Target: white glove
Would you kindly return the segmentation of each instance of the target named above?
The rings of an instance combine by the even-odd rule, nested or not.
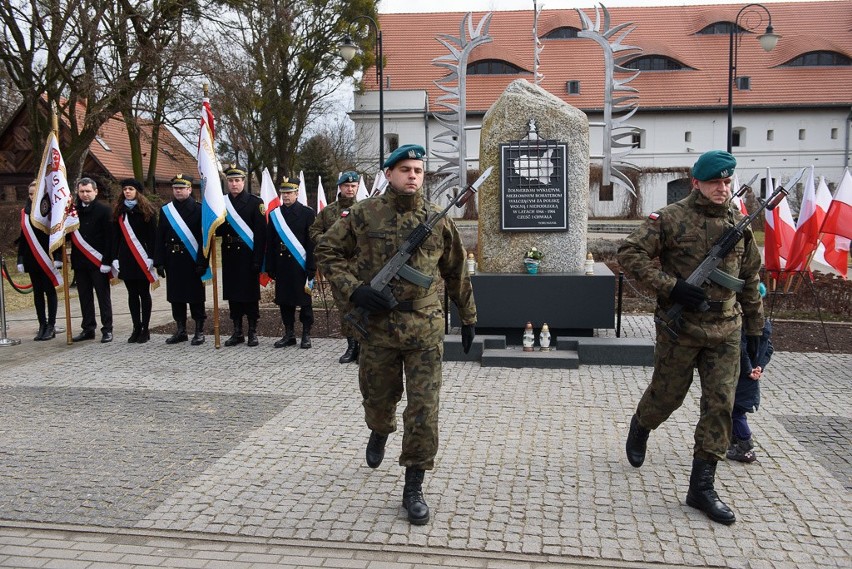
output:
[[[112,267],[117,273],[119,270],[119,261],[118,259],[114,259],[112,263]]]
[[[63,265],[62,261],[55,260],[53,263],[54,268],[59,269],[61,269]]]
[[[17,264],[17,270],[19,273],[23,273],[25,272],[24,265],[22,264]]]
[[[99,269],[100,271],[100,273],[106,274],[110,272],[111,271],[111,267],[108,265],[100,265]]]
[[[153,265],[153,261],[151,258],[147,258],[146,260],[146,264],[148,271],[150,271]]]

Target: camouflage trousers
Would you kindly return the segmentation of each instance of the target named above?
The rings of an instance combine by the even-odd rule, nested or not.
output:
[[[732,426],[731,418],[740,364],[740,331],[738,330],[719,343],[709,346],[700,346],[674,340],[664,333],[658,334],[655,352],[655,364],[651,382],[639,402],[636,413],[641,427],[654,430],[682,405],[692,383],[694,370],[697,369],[701,384],[700,415],[694,434],[694,456],[704,460],[723,460],[730,441]]]
[[[396,408],[405,391],[407,395],[407,404],[403,414],[403,429],[402,452],[399,458],[399,465],[427,470],[433,468],[439,440],[438,421],[442,366],[443,344],[420,350],[404,350],[361,343],[359,364],[359,384],[363,399],[366,425],[379,434],[389,434],[397,430]]]

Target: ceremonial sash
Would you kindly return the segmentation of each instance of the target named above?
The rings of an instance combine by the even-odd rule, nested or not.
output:
[[[40,267],[50,280],[54,287],[62,286],[63,282],[61,273],[54,267],[51,259],[38,241],[28,215],[21,209],[21,227],[30,249]]]
[[[279,208],[277,208],[271,212],[270,217],[279,237],[300,265],[303,270],[306,270],[306,251],[295,235],[289,227]]]
[[[230,198],[228,197],[224,200],[226,208],[226,219],[233,229],[248,246],[252,250],[254,249],[253,234],[252,230],[245,221],[238,213],[234,207]]]
[[[119,226],[133,256],[137,264],[144,274],[149,283],[153,284],[158,282],[158,277],[154,272],[148,269],[147,262],[148,256],[143,246],[139,240],[129,222],[127,222],[127,215],[125,212],[124,216],[119,218]]]
[[[172,201],[162,209],[165,215],[186,249],[191,255],[193,260],[197,262],[199,254],[199,250],[198,243],[188,226],[177,210]],[[208,266],[207,270],[201,278],[202,282],[212,278],[212,269]]]

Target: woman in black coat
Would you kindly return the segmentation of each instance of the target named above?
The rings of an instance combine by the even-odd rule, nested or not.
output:
[[[134,179],[125,179],[120,182],[122,192],[117,199],[113,214],[115,236],[113,242],[116,248],[112,267],[118,271],[118,278],[123,279],[128,295],[128,302],[134,329],[127,343],[145,343],[150,339],[149,326],[152,309],[152,301],[150,287],[153,277],[152,268],[157,225],[156,210],[143,193],[144,189],[142,183]],[[124,229],[131,229],[137,240],[141,251],[131,242],[130,233]]]
[[[20,235],[16,242],[18,246],[17,263],[18,272],[25,272],[29,274],[33,290],[34,303],[40,328],[33,340],[38,341],[48,340],[55,337],[55,326],[58,302],[56,287],[44,270],[31,249],[22,226]],[[32,228],[38,245],[44,251],[48,251],[49,241],[48,234],[36,228]],[[37,182],[33,181],[29,186],[28,191],[29,197],[23,210],[24,215],[28,218],[31,212],[32,200],[37,188]],[[57,249],[53,255],[54,268],[61,268],[61,249]]]

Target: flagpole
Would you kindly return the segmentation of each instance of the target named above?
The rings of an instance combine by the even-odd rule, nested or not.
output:
[[[63,238],[62,247],[62,264],[63,286],[65,311],[66,329],[66,339],[67,345],[73,344],[72,335],[72,327],[70,309],[70,296],[69,277],[68,258],[66,245]],[[57,146],[59,143],[59,124],[57,107],[55,101],[51,101],[51,108],[52,130],[57,140]]]
[[[220,326],[218,302],[218,281],[216,255],[216,238],[214,235],[210,243],[210,264],[212,275],[213,301],[214,342],[215,349],[221,349],[220,334]],[[209,95],[209,84],[203,83],[203,96],[206,100]]]

